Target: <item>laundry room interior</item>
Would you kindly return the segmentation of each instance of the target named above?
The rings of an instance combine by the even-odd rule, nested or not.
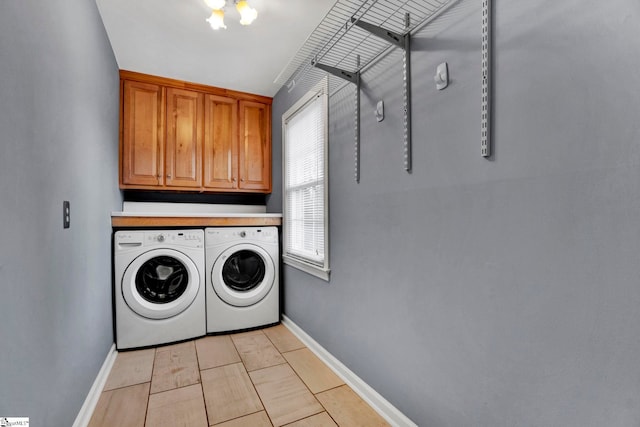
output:
[[[640,4],[632,0],[501,1],[497,0],[192,0],[153,2],[146,0],[4,0],[0,2],[0,313],[0,424],[51,426],[525,426],[640,426],[640,72]]]

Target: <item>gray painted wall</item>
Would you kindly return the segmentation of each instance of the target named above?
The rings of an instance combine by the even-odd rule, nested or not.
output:
[[[0,324],[0,416],[26,416],[37,426],[71,426],[112,344],[111,287],[111,241],[110,212],[121,208],[117,177],[118,127],[118,68],[94,1],[74,0],[43,2],[31,0],[2,0],[0,5],[0,310],[2,317]],[[71,229],[62,228],[62,200],[71,202]]]
[[[395,52],[362,76],[366,85],[362,98],[362,183],[353,182],[353,88],[344,89],[331,97],[330,162],[331,282],[323,282],[289,267],[284,268],[285,314],[420,426],[640,426],[640,124],[640,4],[635,0],[495,1],[495,154],[489,161],[480,157],[480,1],[463,0],[414,39],[413,64],[414,171],[409,175],[402,169],[402,145],[400,53]],[[288,93],[284,88],[274,99],[274,158],[281,152],[281,114],[305,92],[303,87]],[[445,91],[437,92],[432,78],[437,64],[448,60],[453,81]],[[378,99],[385,100],[387,116],[381,124],[374,121],[373,108]],[[280,211],[281,194],[276,191],[269,200],[269,211]]]

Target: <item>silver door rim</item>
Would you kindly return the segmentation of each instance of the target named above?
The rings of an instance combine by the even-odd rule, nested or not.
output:
[[[253,244],[243,243],[228,248],[220,254],[213,264],[211,275],[211,280],[213,289],[219,298],[227,304],[240,307],[246,307],[257,303],[266,297],[272,288],[275,280],[275,272],[274,263],[267,251],[261,247]],[[237,291],[226,285],[222,276],[222,269],[226,260],[233,254],[243,250],[254,252],[261,257],[265,265],[265,275],[261,283],[255,288],[245,292]]]
[[[123,298],[130,309],[139,315],[147,318],[157,320],[171,318],[183,312],[191,305],[197,296],[200,285],[200,278],[196,265],[188,256],[181,252],[171,249],[166,248],[164,249],[153,249],[138,256],[128,265],[122,278],[121,287]],[[175,300],[165,304],[160,304],[149,302],[140,295],[136,288],[136,283],[135,283],[137,272],[144,263],[153,258],[159,256],[166,256],[175,258],[184,264],[187,269],[189,276],[189,282],[185,291],[180,297]]]

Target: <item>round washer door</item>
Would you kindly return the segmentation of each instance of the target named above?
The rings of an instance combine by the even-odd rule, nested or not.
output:
[[[125,301],[132,310],[139,315],[151,319],[166,319],[178,315],[188,308],[196,298],[200,285],[200,278],[196,265],[188,256],[178,251],[170,249],[155,249],[140,255],[126,268],[122,281],[122,293]]]
[[[211,282],[214,290],[220,299],[233,306],[244,307],[252,305],[262,300],[270,291],[274,283],[275,271],[273,260],[263,248],[252,244],[240,244],[228,248],[215,260],[211,273]]]

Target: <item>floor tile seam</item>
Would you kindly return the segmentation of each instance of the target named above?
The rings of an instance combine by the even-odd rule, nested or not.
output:
[[[103,388],[102,392],[114,390],[123,388],[135,385],[143,384],[148,382],[150,383],[153,376],[153,370],[155,361],[156,349],[157,348],[153,348],[154,352],[153,358],[151,362],[151,375],[147,381],[143,381],[127,384],[112,388],[108,389],[106,388],[108,384],[109,378],[108,378]],[[116,360],[114,361],[114,365],[111,371],[109,376],[120,367],[115,365],[118,361],[118,355],[116,355]],[[135,366],[136,364],[132,362],[131,366]]]
[[[262,367],[251,370],[248,370],[248,369],[244,363],[242,364],[244,365],[247,372],[256,372],[265,369],[271,368],[276,366],[280,366],[285,364],[289,364],[287,360],[283,358],[285,360],[282,362],[276,363],[272,365]]]
[[[246,367],[245,367],[243,362],[241,361],[237,361],[239,362],[234,362],[222,365],[216,366],[213,367],[200,370],[200,375],[202,379],[202,373],[207,371],[211,371],[211,370],[220,368],[232,366],[233,365],[242,364],[246,371]]]
[[[333,419],[327,408],[323,405],[317,397],[317,395],[328,391],[336,389],[343,386],[346,386],[351,389],[351,387],[346,384],[342,379],[343,378],[338,377],[342,383],[333,387],[323,390],[317,392],[313,392],[308,385],[296,370],[294,366],[287,360],[287,362],[296,375],[302,382],[308,390],[314,397],[318,403],[322,406],[329,416]],[[320,360],[323,366],[332,371],[326,364],[326,363]],[[302,349],[292,350],[295,351]],[[290,354],[291,352],[285,352]],[[334,419],[334,422],[338,423]],[[306,346],[303,348],[307,348]]]
[[[324,409],[324,406],[320,403],[316,397],[317,396],[315,395],[327,390],[320,391],[322,392],[315,393],[311,390],[309,386],[291,364],[288,360],[286,362],[292,370],[296,376],[316,400]],[[345,384],[344,383],[340,385],[332,388],[335,388]],[[326,366],[324,362],[321,363]],[[332,389],[330,388],[331,389],[326,389],[328,390]],[[266,369],[268,368],[263,368]]]
[[[285,362],[280,364],[270,366],[258,369],[251,371],[246,370],[248,373],[251,372],[251,373],[260,371],[272,368],[277,366],[288,365],[294,373],[296,377],[300,380],[307,390],[315,397],[315,394],[311,391],[307,385],[298,374],[288,361],[287,362],[285,358]],[[253,378],[252,380],[250,374],[249,376],[253,384]]]
[[[218,423],[216,424],[212,424],[208,425],[211,427],[215,427],[225,423],[245,417],[261,412],[265,412],[268,418],[272,425],[273,425],[273,423],[271,419],[268,415],[265,408],[263,407],[262,409],[254,412],[249,413],[232,418],[226,420]]]
[[[144,421],[142,425],[145,427],[146,427],[148,418],[149,408],[150,394],[147,394],[146,399],[146,405],[144,413]],[[151,388],[151,383],[149,381],[149,393]],[[155,355],[154,353],[154,357],[155,359]]]
[[[149,381],[146,381],[130,384],[125,385],[109,389],[103,389],[101,393],[101,396],[103,392],[104,393],[123,389],[144,384],[151,384],[151,380],[147,380]]]
[[[335,424],[339,427],[340,427],[340,425],[328,411],[323,407],[324,410],[320,412],[307,416],[298,420],[293,421],[282,426],[280,427],[286,427],[292,425],[292,424],[318,415],[322,413],[326,413]]]
[[[250,374],[243,362],[241,362],[247,376],[260,402],[260,403],[272,426],[275,426],[275,424],[266,408],[265,403],[259,393],[255,384],[252,379]]]
[[[195,361],[199,369],[199,362],[195,345],[192,346],[193,352],[188,352],[187,356],[189,356],[193,355],[195,359]],[[193,363],[193,359],[192,361],[190,357],[180,357],[179,360],[180,362],[189,362]],[[172,357],[170,357],[167,366],[173,366],[176,364],[175,363]],[[162,352],[165,353],[170,351],[172,350],[166,350]],[[182,367],[187,365],[186,363],[182,363]],[[154,358],[154,371],[155,369],[155,360]]]
[[[161,344],[155,347],[152,347],[156,350],[156,354],[165,352],[172,351],[172,347],[187,347],[188,344],[192,344],[193,347],[195,347],[195,340],[199,338],[191,338],[186,340],[177,342],[171,342],[163,344]]]
[[[331,387],[324,390],[319,391],[315,393],[311,392],[315,395],[313,396],[316,396],[323,393],[340,388],[344,386],[348,387],[352,391],[355,393],[347,384],[343,382],[343,383],[336,386]],[[358,397],[361,399],[359,396]]]
[[[306,389],[320,406],[323,410],[319,412],[312,414],[305,418],[308,418],[312,416],[322,412],[326,412],[330,415],[328,411],[321,402],[317,399],[316,394],[311,391],[308,386],[287,360],[285,363],[271,366],[252,371],[250,372],[256,372],[260,370],[268,369],[274,366],[280,366],[286,364],[290,367],[294,374],[301,382]],[[255,384],[253,384],[253,380],[249,374],[249,377],[255,389]],[[302,419],[295,420],[288,424],[299,421],[304,418],[300,418]],[[269,418],[274,426],[275,424],[270,416]],[[268,413],[265,406],[265,413],[266,411],[268,416]]]
[[[305,346],[300,348],[299,348],[283,352],[280,353],[283,355],[284,358],[284,354],[287,354],[295,352],[306,349],[310,351],[312,351]]]
[[[252,335],[258,335],[261,334],[272,344],[276,351],[281,357],[283,360],[283,362],[268,366],[259,368],[249,371],[245,363],[245,361],[242,357],[242,354],[238,348],[235,341],[231,335],[229,335],[232,343],[237,353],[241,360],[240,363],[242,363],[247,373],[254,372],[258,370],[280,365],[283,364],[288,363],[282,354],[272,342],[262,329],[255,330],[255,332],[259,332]]]
[[[290,364],[290,366],[294,373],[299,379],[323,410],[323,411],[310,415],[309,417],[312,416],[317,415],[318,413],[325,412],[329,415],[334,422],[339,426],[339,424],[331,415],[329,411],[324,405],[317,397],[317,394],[324,392],[324,391],[316,393],[313,392],[302,378],[294,368]],[[339,387],[346,384],[342,384],[342,385],[333,388],[335,388]],[[330,390],[332,389],[327,389]]]
[[[326,409],[321,405],[320,404],[321,408],[318,412],[315,412],[311,414],[306,415],[301,418],[296,419],[279,426],[280,427],[285,427],[297,422],[316,416],[324,412],[328,413]]]
[[[204,391],[202,376],[202,370],[201,368],[197,342],[198,341],[194,340],[194,345],[196,357],[196,361],[198,369],[199,379],[202,400],[204,407],[205,415],[207,426],[211,425],[209,421],[208,411]]]
[[[226,364],[214,366],[209,368],[201,368],[200,357],[199,358],[200,352],[198,349],[198,345],[196,344],[195,343],[196,355],[196,356],[198,360],[198,364],[200,368],[199,370],[201,371],[221,366],[225,366],[234,363],[238,363],[236,362],[226,363]],[[231,334],[226,334],[224,335],[220,335],[210,336],[213,337],[228,337],[230,342],[233,346],[237,356],[240,358],[240,356],[233,340],[231,337]],[[202,349],[203,357],[204,360],[205,356],[204,354],[206,352]],[[213,346],[216,347],[218,346]]]
[[[237,333],[229,333],[228,335],[235,347],[238,352],[237,347],[234,338],[235,337],[240,339],[243,338],[238,336],[243,335],[246,337],[250,337],[258,335],[261,335],[266,337],[266,334],[261,330],[263,329],[257,329],[255,330]]]
[[[244,363],[244,359],[243,359],[241,354],[235,341],[233,338],[233,334],[229,334],[229,337],[233,346],[240,359],[240,363],[242,363],[246,371],[246,367]]]
[[[149,392],[147,396],[147,401],[145,410],[145,414],[143,426],[146,427],[148,415],[149,413],[149,404],[150,400],[152,383],[156,366],[155,365],[156,359],[158,352],[158,347],[157,347],[155,348],[154,349],[154,354],[152,364],[151,377],[149,383]]]
[[[200,381],[195,383],[183,385],[164,390],[153,392],[152,393],[150,389],[149,395],[156,395],[162,393],[173,391],[196,385],[201,385],[202,383],[201,378]]]
[[[180,345],[187,343],[191,343],[193,345],[189,346],[193,349],[193,355],[195,356],[196,370],[198,376],[198,380],[200,384],[202,382],[201,377],[201,372],[199,368],[199,361],[197,357],[197,352],[194,340],[188,342],[177,344]],[[158,352],[158,349],[163,348],[162,352],[169,352],[173,350],[169,349],[170,346],[166,346],[164,347],[157,347],[154,356],[154,361],[153,363],[151,381],[149,382],[153,383],[153,378],[156,371],[156,360]],[[150,390],[150,395],[155,394],[161,393],[165,391],[168,391],[196,384],[198,383],[192,383],[164,390],[153,392],[151,392],[152,386],[151,383]],[[171,357],[170,362],[168,366],[173,366],[172,359]],[[188,365],[182,365],[182,367],[186,367]]]
[[[290,349],[286,351],[281,351],[276,344],[269,336],[269,335],[263,332],[264,334],[267,338],[274,346],[278,352],[282,355],[282,354],[301,349],[306,348],[306,346],[304,343],[300,342],[300,343],[302,346],[303,347],[292,349]]]

